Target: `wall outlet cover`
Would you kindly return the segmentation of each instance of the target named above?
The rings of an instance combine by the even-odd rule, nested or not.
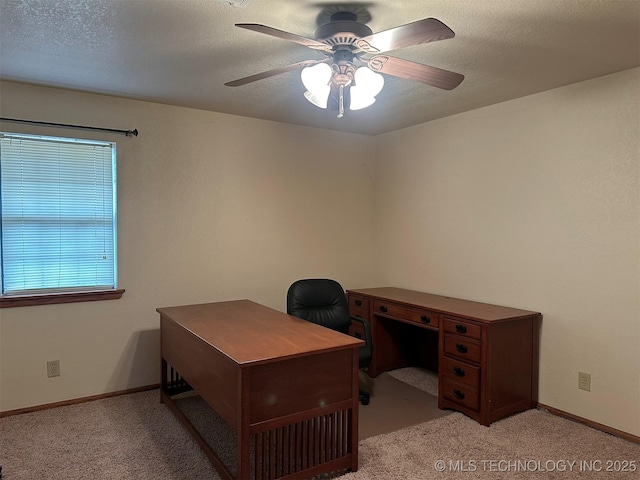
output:
[[[51,361],[47,361],[47,375],[50,379],[50,377],[55,377],[60,376],[60,364],[59,360],[53,360]]]
[[[590,391],[591,381],[591,374],[582,372],[577,372],[579,373],[578,378],[578,388],[586,391]]]

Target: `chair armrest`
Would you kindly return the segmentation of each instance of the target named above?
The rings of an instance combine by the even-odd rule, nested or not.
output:
[[[354,317],[352,316],[350,321],[360,323],[363,327],[365,335],[365,345],[360,347],[358,355],[359,359],[359,368],[365,368],[370,364],[372,356],[373,350],[372,336],[371,329],[370,325],[368,321],[360,317]]]
[[[371,327],[369,322],[365,319],[360,317],[351,316],[351,321],[356,322],[362,324],[365,334],[365,339],[364,337],[365,344],[371,348],[373,344],[372,341]]]

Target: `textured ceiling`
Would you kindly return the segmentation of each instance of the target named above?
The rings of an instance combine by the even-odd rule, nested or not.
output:
[[[0,0],[0,75],[2,79],[126,97],[296,124],[368,134],[377,134],[634,67],[640,66],[640,0],[387,0],[363,2],[324,2],[300,0],[245,0],[242,8],[230,5],[242,1],[199,0]],[[342,10],[355,12],[375,33],[431,16],[442,21],[456,33],[455,38],[391,51],[389,55],[465,74],[465,79],[456,89],[448,91],[386,75],[385,86],[374,105],[361,111],[348,111],[341,120],[331,110],[321,110],[305,101],[298,70],[239,87],[225,87],[225,82],[304,60],[323,58],[319,53],[295,43],[235,27],[234,23],[258,23],[313,39],[315,28],[327,21],[330,13]]]

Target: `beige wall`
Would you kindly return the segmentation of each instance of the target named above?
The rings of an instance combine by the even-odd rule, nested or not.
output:
[[[0,84],[1,116],[139,129],[139,138],[111,137],[118,142],[120,284],[128,291],[117,301],[0,310],[0,411],[155,383],[158,377],[158,306],[248,297],[283,311],[285,290],[295,278],[326,275],[339,279],[346,288],[391,285],[541,311],[544,315],[541,345],[540,402],[640,436],[640,246],[639,139],[640,72],[639,68],[371,138],[200,111],[8,83]],[[577,370],[592,373],[592,392],[577,390]],[[59,357],[63,376],[47,380],[45,362]],[[23,125],[1,124],[6,131],[28,131]],[[50,128],[41,133],[63,134]]]
[[[639,436],[640,432],[640,69],[634,69],[379,136],[375,178],[375,284],[398,286],[543,312],[540,369],[540,402]],[[577,389],[578,370],[592,374],[591,393]]]
[[[370,137],[294,126],[196,110],[9,83],[1,83],[1,116],[128,129],[137,128],[141,134],[136,138],[54,129],[37,129],[36,133],[117,140],[118,164],[118,237],[120,287],[127,289],[122,300],[7,309],[0,310],[0,410],[4,411],[157,383],[159,379],[159,341],[157,307],[202,302],[247,298],[284,311],[286,290],[298,278],[327,276],[339,280],[345,288],[371,283],[373,247],[371,236],[373,218],[372,143]],[[46,378],[46,360],[60,359],[61,377]],[[34,132],[33,127],[3,122],[3,131]]]

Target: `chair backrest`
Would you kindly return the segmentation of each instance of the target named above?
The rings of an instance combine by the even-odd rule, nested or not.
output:
[[[287,295],[287,313],[297,317],[338,331],[346,334],[351,323],[346,295],[341,285],[336,281],[329,279],[303,279],[295,282],[290,286]]]

